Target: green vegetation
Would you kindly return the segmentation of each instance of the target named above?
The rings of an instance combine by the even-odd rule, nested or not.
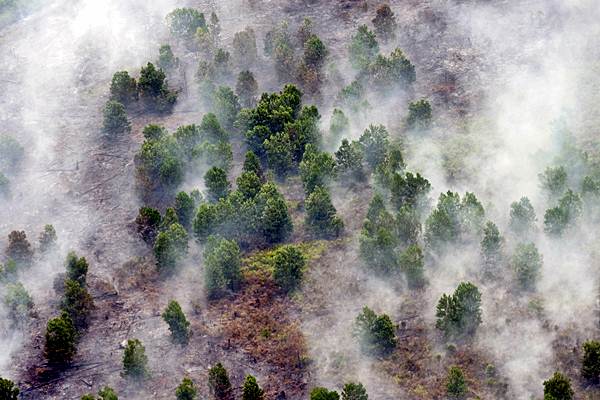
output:
[[[393,12],[387,4],[383,4],[376,10],[376,14],[372,21],[374,26],[377,37],[379,37],[386,42],[395,38],[395,32],[397,28],[395,17]]]
[[[26,321],[32,310],[34,305],[33,300],[23,285],[19,282],[6,285],[6,291],[4,295],[4,304],[7,308],[10,319],[16,324],[20,324]]]
[[[228,399],[231,394],[232,389],[228,374],[222,363],[218,363],[209,369],[208,384],[211,393],[216,400],[224,400]]]
[[[11,380],[0,377],[0,399],[7,400],[18,400],[20,391]]]
[[[239,289],[242,277],[240,270],[241,262],[240,249],[236,242],[212,236],[208,238],[204,252],[205,271],[204,269],[206,291],[209,298],[217,298],[222,296],[228,291],[235,291]]]
[[[341,396],[341,400],[368,400],[368,395],[366,390],[360,381],[359,383],[350,382],[344,385]]]
[[[521,236],[526,236],[533,232],[535,229],[536,214],[534,209],[527,197],[523,197],[517,202],[513,202],[510,207],[510,222],[509,226],[514,233]]]
[[[395,328],[388,315],[384,314],[378,315],[372,310],[365,306],[360,314],[356,318],[353,334],[358,340],[362,350],[365,354],[374,355],[384,355],[392,351],[396,346],[397,341],[395,335]]]
[[[470,282],[461,282],[452,295],[443,294],[438,302],[436,310],[436,328],[442,331],[447,338],[473,335],[481,322],[481,295],[478,288]]]
[[[275,281],[284,291],[289,292],[294,290],[301,284],[303,273],[303,269],[306,263],[306,259],[303,253],[298,247],[290,245],[286,245],[278,248],[273,255],[273,264],[274,270],[273,277]]]
[[[149,375],[147,367],[148,361],[147,357],[145,353],[145,348],[138,339],[129,339],[124,350],[123,361],[123,374],[128,377],[138,380],[146,377]]]
[[[253,107],[256,101],[256,97],[258,92],[258,84],[255,79],[254,74],[250,71],[246,70],[240,72],[237,79],[236,87],[235,91],[238,97],[241,106],[244,107],[249,108]]]
[[[201,13],[195,9],[189,8],[177,8],[167,15],[166,19],[172,34],[177,37],[184,38],[189,38],[194,35],[199,28],[206,28],[206,21],[203,13]]]
[[[571,381],[564,375],[559,372],[555,372],[553,376],[548,380],[543,382],[544,390],[544,400],[572,400],[574,397],[574,393],[571,387]]]
[[[157,268],[159,272],[167,274],[173,272],[179,262],[187,255],[188,249],[188,235],[184,227],[180,224],[176,222],[171,224],[168,228],[157,235],[153,248],[156,261]]]
[[[575,226],[581,217],[583,205],[580,195],[569,189],[565,193],[559,200],[558,206],[546,210],[544,217],[544,231],[548,234],[556,236],[559,236]]]
[[[24,231],[11,231],[8,236],[8,244],[5,251],[6,256],[11,260],[12,260],[19,266],[30,266],[33,258],[33,251]]]
[[[110,88],[110,100],[126,105],[138,99],[138,91],[136,79],[129,75],[128,71],[118,71],[113,75]]]
[[[264,392],[259,386],[255,377],[251,375],[247,375],[244,382],[242,394],[242,400],[264,400]]]
[[[543,260],[534,243],[530,242],[531,243],[522,243],[518,244],[513,255],[511,263],[518,284],[521,289],[530,290],[534,288],[539,276]]]
[[[467,393],[467,384],[463,373],[460,367],[456,366],[451,366],[448,372],[446,380],[446,387],[448,396],[452,398],[459,399],[464,398]]]
[[[159,58],[157,62],[157,66],[161,69],[165,70],[169,70],[175,67],[179,64],[179,60],[174,56],[171,46],[166,44],[160,46],[159,51]]]
[[[342,233],[344,226],[343,222],[340,217],[336,215],[336,210],[331,201],[330,195],[325,188],[318,186],[310,194],[305,201],[306,213],[305,224],[311,232],[320,238],[332,239],[337,237]]]
[[[52,319],[48,321],[46,329],[45,338],[44,354],[49,364],[58,367],[63,367],[70,364],[76,352],[76,345],[77,333],[70,317],[66,312],[62,312],[60,316]]]
[[[316,387],[311,390],[310,395],[310,400],[339,400],[339,394],[335,391],[331,391],[323,387]]]
[[[248,26],[245,30],[235,33],[233,40],[233,50],[234,58],[239,66],[249,66],[255,63],[257,56],[256,36],[254,30]]]
[[[406,122],[409,129],[415,129],[420,130],[429,128],[431,124],[432,118],[432,109],[430,104],[426,99],[422,99],[411,103],[410,102],[408,110],[409,111]]]
[[[171,337],[174,342],[181,344],[187,344],[188,341],[191,334],[190,328],[190,324],[186,318],[178,302],[172,299],[162,314],[163,320],[169,325],[169,329],[171,332]]]
[[[353,37],[349,49],[349,54],[350,60],[354,68],[361,70],[367,68],[377,55],[379,51],[379,46],[374,35],[376,34],[370,31],[366,25],[360,25],[356,33]]]
[[[54,226],[50,224],[46,224],[43,230],[38,237],[39,249],[41,253],[45,253],[55,248],[57,239],[57,235]]]
[[[15,171],[24,158],[25,150],[23,146],[13,137],[7,134],[0,134],[0,171],[6,172]]]
[[[176,390],[176,400],[195,400],[197,397],[197,390],[192,380],[188,377],[184,377],[181,383]]]
[[[588,340],[583,345],[583,353],[581,371],[581,375],[584,379],[593,384],[597,384],[600,383],[600,342],[595,340]]]

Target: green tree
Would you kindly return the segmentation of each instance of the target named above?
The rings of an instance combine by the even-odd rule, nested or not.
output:
[[[56,246],[57,236],[55,228],[50,224],[46,224],[43,231],[40,234],[38,238],[39,248],[42,253],[46,253],[52,249]]]
[[[369,307],[365,306],[360,314],[356,318],[354,326],[353,334],[359,341],[362,351],[367,354],[375,355],[388,354],[395,348],[397,341],[395,335],[395,328],[388,315],[384,314],[378,315],[372,310]]]
[[[0,399],[5,400],[17,400],[19,396],[20,391],[11,380],[0,377]]]
[[[339,400],[339,394],[335,391],[330,391],[327,389],[323,387],[316,387],[311,390],[310,395],[310,400]]]
[[[115,391],[111,387],[105,386],[103,389],[99,390],[98,394],[100,398],[100,400],[118,400],[118,397]]]
[[[407,206],[402,206],[396,215],[395,222],[395,234],[399,241],[405,245],[416,244],[420,235],[422,230],[419,215],[413,207]]]
[[[178,263],[187,255],[188,249],[188,235],[184,227],[178,223],[173,223],[165,230],[159,233],[156,238],[153,249],[156,260],[157,268],[159,272],[167,274],[173,272]]]
[[[387,93],[398,87],[405,87],[412,83],[416,80],[416,76],[415,67],[405,55],[399,47],[392,51],[388,57],[380,54],[374,60],[368,67],[367,72],[367,76],[371,85],[376,89],[382,92]]]
[[[239,99],[241,106],[247,108],[251,107],[255,104],[256,98],[258,91],[258,84],[252,72],[247,70],[245,70],[240,72],[237,79],[236,88],[236,93]]]
[[[544,390],[544,400],[572,400],[574,397],[574,393],[571,387],[571,382],[569,378],[559,372],[555,372],[553,376],[549,379],[543,382]]]
[[[310,67],[318,69],[322,66],[328,53],[328,51],[326,47],[317,35],[311,34],[304,44],[304,50],[303,59],[305,64]]]
[[[213,98],[213,108],[222,126],[226,129],[232,129],[241,107],[237,96],[232,89],[226,86],[219,86],[215,92]]]
[[[374,169],[384,160],[387,149],[389,145],[389,134],[386,128],[382,125],[370,125],[364,132],[359,139],[359,142],[363,149],[365,159],[371,168]]]
[[[1,172],[0,173],[0,198],[6,197],[9,196],[10,192],[10,182],[8,178]]]
[[[425,285],[426,281],[424,274],[424,259],[421,248],[417,244],[412,244],[405,249],[399,256],[399,265],[401,270],[405,275],[409,288],[413,289],[422,287]]]
[[[190,228],[192,220],[196,206],[194,199],[190,195],[185,192],[181,191],[177,195],[175,199],[174,209],[177,215],[178,220],[186,229]]]
[[[218,363],[209,369],[208,382],[209,388],[212,394],[216,400],[223,400],[228,399],[231,395],[232,387],[226,370],[221,363]]]
[[[337,108],[334,108],[330,122],[330,127],[329,129],[332,140],[336,140],[344,134],[348,134],[350,125],[349,120],[346,116],[343,111]]]
[[[147,370],[148,359],[145,353],[145,348],[139,339],[129,339],[124,350],[123,361],[123,375],[136,379],[142,379],[148,376],[148,368]]]
[[[263,173],[260,160],[254,152],[249,151],[245,153],[245,158],[243,166],[243,172],[254,173],[256,176],[261,177],[263,176]]]
[[[218,82],[219,81],[229,80],[231,75],[230,54],[229,52],[221,48],[219,48],[214,52],[213,63],[215,78]]]
[[[559,201],[558,206],[546,210],[544,217],[544,231],[548,234],[556,236],[560,236],[569,229],[575,226],[582,214],[583,205],[580,195],[568,189]]]
[[[227,196],[230,190],[230,185],[227,180],[227,176],[226,172],[222,169],[217,167],[211,167],[206,173],[204,177],[204,181],[208,192],[208,196],[211,201],[216,201]]]
[[[242,276],[240,271],[241,263],[240,249],[236,242],[212,236],[209,237],[204,251],[205,273],[205,283],[207,294],[209,298],[216,298],[222,295],[228,290],[237,291],[241,283]]]
[[[195,400],[197,397],[197,390],[192,380],[188,377],[184,377],[181,383],[176,390],[176,396],[177,400]]]
[[[446,380],[446,387],[447,393],[451,398],[460,399],[466,395],[468,390],[466,381],[463,372],[460,367],[456,366],[451,366],[448,372]]]
[[[189,38],[195,34],[198,28],[206,28],[206,21],[203,13],[201,13],[197,10],[192,8],[177,8],[167,15],[166,20],[172,34],[177,37]]]
[[[150,125],[145,126],[143,130],[143,135],[146,140],[158,140],[164,137],[168,134],[167,130],[163,127],[158,125],[152,124],[148,124]]]
[[[8,244],[5,251],[6,256],[17,263],[17,265],[22,265],[27,266],[31,265],[33,257],[33,250],[31,249],[31,245],[27,238],[25,231],[11,231],[8,236]]]
[[[278,248],[273,255],[273,269],[274,267],[273,277],[275,281],[284,291],[289,292],[295,290],[300,284],[302,279],[304,266],[306,262],[306,258],[300,249],[292,245],[286,245]]]
[[[170,70],[178,65],[179,61],[174,55],[171,46],[166,44],[160,46],[159,51],[159,58],[157,62],[158,67],[164,70]]]
[[[480,308],[481,302],[481,295],[477,287],[469,282],[462,282],[458,286],[453,295],[443,294],[437,305],[436,312],[436,328],[442,331],[446,337],[457,337],[474,334],[481,321],[481,312]]]
[[[395,38],[395,33],[397,26],[394,14],[390,8],[388,4],[383,4],[376,10],[376,14],[372,22],[375,28],[375,31],[378,37],[382,38],[383,41],[386,42]]]
[[[488,221],[485,226],[483,231],[484,235],[480,245],[481,253],[483,264],[483,268],[485,272],[490,273],[496,270],[502,259],[503,238],[500,233],[496,225],[492,221]]]
[[[201,139],[208,142],[213,143],[225,142],[229,141],[229,136],[227,132],[223,129],[217,117],[214,113],[208,113],[203,116],[202,121],[199,127],[199,131]]]
[[[103,112],[103,130],[107,133],[114,134],[130,132],[131,128],[124,105],[118,102],[111,100],[109,100],[105,105]]]
[[[259,192],[261,188],[261,181],[259,177],[253,172],[244,172],[237,178],[236,182],[238,190],[243,194],[245,198],[250,199],[254,198]]]
[[[267,183],[262,187],[257,199],[257,203],[261,205],[262,211],[260,214],[260,218],[263,235],[267,242],[272,244],[283,242],[291,233],[293,229],[292,219],[289,213],[287,205],[284,198],[278,191],[276,186],[272,183]]]
[[[326,238],[336,238],[342,233],[344,226],[343,222],[336,214],[336,210],[331,201],[330,195],[325,188],[318,186],[313,191],[307,198],[305,202],[306,214],[305,223],[310,230],[319,237]]]
[[[288,134],[284,132],[279,132],[264,141],[264,148],[266,152],[269,166],[280,179],[285,177],[293,167],[294,158],[293,149],[293,144]]]
[[[34,305],[32,298],[20,281],[16,283],[7,284],[5,288],[4,300],[3,301],[8,311],[8,314],[10,318],[14,323],[19,324],[23,323],[29,315]]]
[[[15,170],[21,162],[24,156],[25,151],[23,147],[16,139],[11,136],[7,134],[2,134],[0,137],[0,170],[7,172]]]
[[[407,127],[410,129],[416,129],[420,130],[429,128],[431,124],[432,118],[432,109],[430,104],[426,99],[422,99],[417,101],[411,102],[408,109],[409,112],[406,121]]]
[[[536,218],[535,211],[531,203],[527,197],[523,197],[517,202],[513,202],[510,207],[510,217],[509,228],[516,234],[522,236],[526,236],[534,230]]]
[[[562,165],[557,167],[547,167],[543,173],[538,175],[542,188],[547,192],[549,196],[553,197],[557,197],[563,194],[567,187],[567,174],[566,170]]]
[[[424,200],[431,189],[431,185],[427,179],[423,177],[418,173],[414,174],[410,172],[406,172],[404,175],[397,173],[392,174],[390,181],[391,203],[399,210],[402,206],[417,207],[423,204]]]
[[[233,50],[234,58],[239,66],[247,66],[251,65],[256,61],[257,55],[256,35],[253,29],[246,26],[245,30],[235,33],[233,40]]]
[[[534,243],[530,242],[531,243],[521,243],[517,245],[511,261],[513,272],[514,270],[515,277],[520,288],[526,290],[531,290],[534,288],[539,276],[542,266],[543,260]]]
[[[365,176],[363,168],[363,156],[359,142],[354,141],[350,144],[347,139],[343,139],[339,148],[335,153],[335,163],[337,175],[346,179],[353,179],[359,181],[364,180]]]
[[[79,283],[82,285],[86,285],[86,279],[89,267],[89,266],[85,257],[78,257],[74,251],[70,251],[67,256],[65,265],[66,267],[66,277]]]
[[[244,382],[242,394],[242,400],[264,400],[264,392],[259,386],[255,377],[251,375],[247,375]]]
[[[368,395],[366,390],[363,385],[359,381],[358,383],[351,382],[344,384],[343,390],[341,396],[342,400],[368,400]]]
[[[76,352],[76,343],[77,333],[70,317],[66,312],[62,312],[60,316],[49,320],[46,327],[44,353],[49,364],[56,366],[64,366],[70,364]]]
[[[159,211],[153,208],[149,207],[141,207],[135,221],[137,231],[145,242],[152,245],[154,244],[159,228],[161,224],[162,218]]]
[[[171,300],[162,314],[162,317],[169,326],[169,330],[171,331],[171,336],[173,341],[180,344],[187,344],[191,333],[190,328],[190,324],[177,301]]]
[[[146,66],[141,68],[140,75],[138,82],[138,89],[141,96],[145,99],[147,104],[157,111],[162,112],[171,110],[177,99],[177,93],[169,90],[166,80],[166,76],[163,70],[159,68],[157,69],[150,61]]]
[[[70,279],[66,279],[64,283],[64,295],[61,307],[63,311],[68,313],[76,329],[79,330],[86,328],[89,322],[89,317],[94,305],[92,298],[85,285],[75,280]]]
[[[140,150],[135,159],[137,167],[137,176],[138,182],[144,194],[157,192],[162,195],[166,192],[173,190],[183,181],[184,171],[184,164],[182,160],[182,150],[174,137],[170,135],[166,135],[156,140],[148,139],[144,141]]]
[[[587,340],[583,345],[583,355],[582,360],[581,373],[582,377],[588,381],[593,384],[598,384],[600,381],[600,342],[595,340]]]
[[[135,79],[129,75],[128,71],[118,71],[113,75],[110,88],[110,100],[126,105],[136,100],[138,96],[137,91],[137,84]]]
[[[320,152],[310,143],[306,148],[304,155],[300,164],[300,172],[305,192],[308,195],[313,192],[316,187],[320,186],[325,187],[328,182],[335,174],[335,161],[329,153],[324,152]]]
[[[354,68],[361,70],[366,69],[379,52],[379,46],[376,40],[375,34],[371,31],[370,31],[366,25],[360,25],[357,32],[353,37],[350,44],[349,51],[350,60]]]

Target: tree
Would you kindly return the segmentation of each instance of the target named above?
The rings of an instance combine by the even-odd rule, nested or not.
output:
[[[241,106],[248,108],[252,107],[255,103],[258,90],[258,84],[255,78],[253,73],[247,70],[245,70],[240,72],[237,79],[236,88],[236,93],[239,99]]]
[[[228,142],[229,140],[229,136],[227,132],[222,127],[217,116],[213,113],[208,113],[203,116],[202,121],[199,127],[198,131],[201,140],[207,141],[211,143]]]
[[[228,80],[231,76],[230,53],[222,48],[220,48],[215,51],[213,59],[213,64],[215,79],[218,81]]]
[[[205,271],[205,283],[207,294],[209,298],[216,298],[220,296],[227,290],[235,291],[239,288],[242,278],[240,270],[241,262],[240,249],[236,242],[212,236],[209,237],[204,251]]]
[[[372,21],[373,25],[374,25],[377,36],[383,39],[383,41],[387,41],[395,38],[395,31],[397,26],[394,14],[390,8],[388,4],[382,4],[376,11],[376,15]]]
[[[45,336],[45,342],[44,353],[49,364],[56,366],[65,366],[71,362],[76,352],[76,343],[77,333],[70,317],[67,313],[63,311],[60,316],[52,319],[48,321]]]
[[[303,59],[305,64],[311,68],[320,69],[322,66],[328,53],[327,49],[323,43],[317,35],[311,34],[304,44],[304,50]]]
[[[313,191],[307,198],[305,202],[306,212],[305,223],[310,230],[319,237],[326,238],[335,238],[339,236],[343,230],[344,226],[343,222],[336,214],[336,210],[331,201],[330,195],[325,188],[318,186]]]
[[[284,132],[280,132],[271,136],[265,140],[263,146],[266,152],[269,166],[280,179],[285,177],[292,168],[294,159],[293,158],[293,144],[288,134]]]
[[[11,380],[0,377],[0,399],[5,400],[18,400],[19,395],[20,391]]]
[[[67,256],[65,266],[66,264],[66,277],[79,283],[85,286],[89,266],[85,257],[81,257],[79,258],[75,252],[71,250]]]
[[[559,236],[569,229],[575,226],[582,214],[582,201],[580,196],[569,189],[559,201],[558,206],[546,210],[544,217],[544,231],[548,234],[556,236]]]
[[[8,237],[8,244],[5,253],[8,258],[13,260],[19,265],[30,265],[32,261],[33,255],[33,250],[31,249],[31,245],[27,239],[25,231],[11,231]]]
[[[363,385],[359,381],[358,383],[351,382],[344,384],[343,390],[341,396],[342,400],[368,400],[368,395],[366,390]]]
[[[174,209],[177,215],[178,220],[186,229],[190,228],[196,205],[194,199],[190,195],[185,192],[181,191],[177,195],[175,199]]]
[[[303,274],[303,269],[306,263],[306,259],[303,253],[296,246],[290,245],[280,246],[274,253],[273,258],[273,266],[274,268],[273,277],[275,281],[284,291],[289,292],[297,288],[301,282]]]
[[[541,186],[547,193],[551,197],[557,197],[563,194],[567,186],[567,174],[566,170],[562,165],[557,167],[547,167],[543,173],[538,175],[540,180]]]
[[[129,339],[124,350],[123,361],[123,374],[128,377],[135,379],[142,379],[148,376],[148,368],[147,370],[148,359],[145,353],[145,348],[139,339]]]
[[[181,383],[176,390],[176,396],[177,400],[195,400],[197,396],[197,390],[192,380],[188,377],[184,377]]]
[[[426,99],[422,99],[417,101],[411,102],[408,109],[409,112],[406,121],[407,127],[410,129],[422,130],[430,127],[432,119],[432,109],[430,104]]]
[[[212,394],[216,400],[223,400],[228,399],[231,395],[232,387],[226,370],[221,363],[218,363],[209,369],[208,382],[209,388]]]
[[[153,245],[155,241],[159,228],[161,224],[162,218],[159,211],[153,208],[149,207],[141,207],[135,221],[136,225],[137,232],[141,235],[142,239],[148,244]]]
[[[407,206],[402,206],[396,215],[395,222],[395,234],[399,241],[405,245],[416,244],[420,235],[422,230],[419,215],[413,207]]]
[[[110,88],[110,100],[126,105],[136,100],[138,96],[137,89],[137,84],[135,79],[129,75],[128,71],[118,71],[113,75]]]
[[[296,36],[298,43],[302,46],[303,46],[313,33],[313,23],[311,19],[309,18],[304,18],[302,23],[298,29]]]
[[[158,67],[164,70],[170,70],[178,65],[179,61],[174,55],[171,46],[167,44],[162,44],[159,49],[159,58],[157,62]]]
[[[50,224],[46,224],[43,231],[39,234],[38,240],[40,252],[45,253],[52,249],[56,246],[57,236],[55,228]]]
[[[169,326],[169,330],[171,331],[171,337],[174,342],[181,344],[187,344],[190,334],[191,336],[190,328],[190,324],[186,318],[178,302],[172,299],[162,314],[162,317]]]
[[[587,340],[583,345],[583,354],[581,372],[582,377],[588,381],[593,384],[598,384],[600,381],[600,342],[595,340]]]
[[[130,133],[131,128],[124,105],[118,102],[111,100],[109,100],[105,105],[103,112],[103,131],[110,134]]]
[[[100,400],[118,400],[118,397],[115,391],[111,387],[105,386],[105,387],[100,390],[99,390],[98,394],[100,398]]]
[[[510,207],[510,219],[509,226],[514,233],[521,236],[525,236],[530,233],[535,229],[535,224],[536,218],[535,211],[531,203],[527,197],[523,197],[517,202],[513,202]]]
[[[387,149],[389,145],[389,135],[387,129],[382,125],[370,125],[364,132],[359,139],[359,143],[362,146],[365,159],[371,168],[374,169],[384,160]]]
[[[496,269],[502,258],[503,237],[501,235],[496,225],[492,221],[488,221],[484,228],[484,235],[480,245],[484,272],[490,273]]]
[[[382,355],[390,353],[396,346],[395,328],[388,315],[384,314],[378,315],[372,310],[369,307],[365,306],[360,314],[356,317],[354,327],[353,334],[359,341],[362,351],[367,354],[374,355]]]
[[[213,99],[213,108],[218,119],[222,126],[223,126],[227,129],[232,129],[237,116],[241,108],[239,102],[238,98],[235,94],[232,89],[226,86],[221,86],[214,92]]]
[[[94,304],[91,296],[87,290],[86,286],[78,281],[70,279],[66,279],[64,283],[64,295],[61,307],[63,311],[68,313],[76,329],[79,330],[86,328],[89,322],[89,316],[94,306]]]
[[[189,38],[196,33],[197,29],[206,27],[206,22],[204,14],[195,9],[189,8],[177,8],[167,15],[166,19],[172,34],[177,37],[185,38]]]
[[[166,230],[159,233],[157,237],[153,248],[158,270],[162,273],[171,273],[175,268],[182,258],[186,256],[188,251],[188,236],[184,227],[178,223],[172,223]]]
[[[453,398],[457,399],[464,398],[467,392],[467,386],[465,378],[463,373],[460,367],[456,366],[451,366],[448,372],[446,380],[446,384],[447,394]]]
[[[446,337],[458,337],[468,335],[473,335],[481,322],[481,312],[480,308],[481,302],[481,295],[477,287],[469,282],[462,282],[458,286],[454,293],[450,295],[443,294],[438,303],[436,310],[436,328],[442,331]]]
[[[264,400],[264,392],[259,386],[255,377],[251,375],[247,375],[244,382],[242,396],[242,400]]]
[[[348,133],[350,124],[349,120],[346,116],[343,111],[337,108],[334,108],[330,122],[330,126],[329,130],[333,140],[337,140],[342,134]]]
[[[543,260],[534,243],[530,242],[531,243],[521,243],[517,245],[511,261],[512,268],[514,272],[517,282],[521,289],[528,290],[533,290],[538,279],[542,266]]]
[[[340,176],[346,179],[353,179],[359,181],[364,180],[365,176],[362,163],[363,161],[363,156],[359,142],[354,141],[350,144],[347,139],[343,139],[339,148],[335,153],[335,159],[336,173]]]
[[[217,167],[213,167],[208,170],[204,176],[205,185],[208,191],[208,196],[211,201],[216,201],[227,196],[230,190],[230,185],[227,180],[227,176],[226,172],[222,169]]]
[[[313,192],[315,188],[320,186],[324,187],[333,176],[335,172],[335,162],[333,158],[329,153],[323,152],[319,152],[313,144],[308,144],[301,162],[300,163],[300,172],[305,192],[308,195]]]
[[[404,175],[397,173],[393,173],[390,180],[391,203],[399,210],[402,206],[407,206],[416,208],[421,205],[432,187],[429,181],[418,173],[414,174],[410,172],[406,172]]]
[[[323,387],[316,387],[311,390],[310,395],[310,400],[339,400],[339,394],[335,391],[330,391],[327,389]]]
[[[366,25],[360,25],[357,32],[353,37],[349,49],[350,60],[354,68],[361,70],[366,69],[379,52],[379,46],[376,40],[375,35],[372,31],[370,31]]]
[[[559,372],[555,372],[553,376],[548,380],[543,382],[544,390],[544,400],[572,400],[574,397],[574,393],[571,387],[571,382],[569,378]]]
[[[253,151],[249,151],[245,153],[245,158],[243,166],[243,172],[250,172],[256,174],[256,176],[261,177],[263,176],[263,173],[261,165],[260,160]]]
[[[21,162],[24,156],[25,151],[23,147],[16,139],[11,136],[7,134],[2,134],[0,137],[0,170],[5,171],[11,171],[15,169]]]
[[[164,137],[168,134],[167,130],[163,127],[158,125],[152,124],[148,124],[150,125],[145,126],[143,130],[143,135],[146,140],[159,140]]]
[[[259,192],[261,188],[261,181],[259,177],[253,172],[244,172],[237,178],[236,183],[239,191],[243,194],[245,198],[250,199],[254,198]]]
[[[405,275],[409,288],[413,289],[422,287],[425,285],[426,281],[424,274],[424,257],[421,249],[417,244],[412,244],[405,249],[400,255],[399,260],[399,265],[401,270]]]
[[[10,193],[10,182],[8,178],[1,172],[0,173],[0,198],[2,198],[7,197]]]
[[[254,30],[249,27],[245,27],[247,28],[243,31],[235,33],[233,40],[233,51],[234,57],[239,66],[247,66],[251,65],[256,61],[257,53],[256,36]]]
[[[278,191],[276,186],[272,183],[267,183],[262,187],[257,199],[257,204],[262,205],[262,210],[260,217],[263,235],[267,242],[272,244],[282,242],[289,236],[293,229],[292,219],[289,213],[287,205],[284,198]]]
[[[367,68],[367,78],[372,86],[383,93],[387,93],[398,87],[404,88],[413,83],[416,79],[415,67],[405,55],[400,48],[395,48],[388,57],[379,54]]]
[[[177,99],[177,93],[169,90],[166,80],[166,76],[164,72],[161,68],[156,68],[150,61],[146,66],[141,68],[140,75],[138,82],[138,89],[141,95],[146,101],[146,103],[156,110],[156,111],[163,112],[171,110]]]
[[[364,99],[365,93],[365,89],[363,84],[357,79],[353,81],[348,85],[342,88],[339,93],[337,97],[336,102],[341,106],[345,107],[353,112],[357,112],[364,111],[370,107],[368,101]]]
[[[3,302],[7,309],[10,319],[16,324],[20,324],[24,322],[33,308],[34,304],[32,298],[23,285],[19,282],[12,284],[7,284]]]

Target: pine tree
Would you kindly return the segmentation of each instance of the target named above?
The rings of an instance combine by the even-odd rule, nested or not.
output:
[[[242,400],[264,400],[264,392],[259,386],[255,377],[251,375],[247,375],[244,382],[242,396]]]
[[[171,331],[171,336],[173,341],[181,344],[187,344],[190,334],[190,324],[187,320],[178,302],[172,299],[162,314],[162,317],[169,326],[169,330]]]
[[[176,391],[176,396],[177,400],[195,400],[197,396],[197,390],[193,382],[189,377],[185,377],[177,388]]]
[[[124,351],[123,364],[124,375],[136,379],[144,379],[148,374],[147,366],[148,360],[145,352],[145,348],[139,339],[129,339]]]

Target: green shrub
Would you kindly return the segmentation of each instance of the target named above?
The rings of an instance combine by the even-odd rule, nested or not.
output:
[[[185,377],[177,388],[176,391],[176,396],[177,400],[195,400],[197,396],[197,390],[193,382],[190,378]]]
[[[306,261],[304,254],[296,247],[291,245],[280,246],[274,253],[273,258],[273,265],[274,269],[273,276],[276,283],[287,292],[293,291],[295,289],[300,285],[303,275],[303,271]]]
[[[188,249],[188,235],[183,226],[178,223],[174,223],[169,226],[167,230],[160,232],[157,237],[153,248],[158,270],[162,273],[169,273],[173,272],[179,262],[187,255]]]
[[[378,315],[368,307],[365,306],[360,314],[356,318],[354,326],[353,335],[358,339],[363,352],[370,355],[382,355],[390,353],[396,346],[395,328],[388,315],[384,314]]]
[[[167,15],[166,20],[172,34],[177,37],[188,38],[194,35],[199,28],[206,28],[206,21],[203,13],[201,13],[197,10],[192,8],[177,8]]]
[[[62,312],[60,316],[52,319],[48,321],[45,336],[45,340],[44,353],[48,363],[54,366],[64,366],[70,364],[76,352],[76,343],[77,333],[70,317],[66,312]]]
[[[211,393],[216,400],[223,400],[228,399],[231,394],[232,389],[228,375],[226,370],[221,363],[217,363],[217,364],[209,369],[208,383]]]
[[[242,278],[240,270],[241,264],[241,257],[239,247],[235,241],[231,241],[213,236],[208,238],[204,253],[205,271],[205,282],[208,298],[214,298],[218,297],[228,290],[235,291],[239,288]]]
[[[251,375],[247,375],[244,382],[242,394],[242,400],[264,400],[264,392],[259,386],[255,377]]]
[[[135,79],[129,75],[128,71],[118,71],[113,75],[110,88],[110,100],[126,105],[138,99],[137,84]]]
[[[436,328],[442,331],[447,338],[469,335],[473,335],[481,322],[481,295],[478,288],[470,282],[461,282],[452,295],[443,294],[438,302],[436,310]]]
[[[342,400],[368,400],[368,395],[366,390],[360,382],[357,383],[351,382],[344,384],[343,390],[341,396]]]
[[[571,386],[571,381],[564,375],[556,371],[553,376],[548,380],[543,382],[544,390],[544,400],[572,400],[574,397],[574,393]]]
[[[148,372],[147,368],[148,360],[145,352],[145,348],[138,339],[129,339],[124,350],[123,361],[123,375],[136,379],[142,379],[148,376]]]
[[[447,393],[450,397],[455,398],[464,398],[467,392],[467,386],[465,378],[463,373],[461,369],[457,366],[453,366],[449,369],[446,381],[446,387]]]
[[[162,314],[162,317],[169,326],[169,330],[171,331],[171,336],[173,341],[181,344],[187,344],[191,333],[190,328],[190,324],[186,318],[178,302],[171,300]]]
[[[343,222],[336,214],[336,210],[331,201],[330,195],[325,188],[317,186],[307,198],[305,203],[306,211],[305,223],[312,232],[319,237],[329,239],[338,237],[342,233],[344,226]]]
[[[105,105],[103,112],[103,128],[106,133],[113,134],[128,133],[131,129],[131,125],[128,120],[125,108],[123,104],[112,100],[109,100]]]
[[[310,395],[310,400],[339,400],[339,396],[337,392],[335,391],[330,391],[327,389],[323,387],[316,387],[311,390]]]
[[[588,381],[593,384],[598,384],[600,381],[600,342],[595,340],[588,340],[583,345],[583,354],[581,372],[582,377]]]
[[[0,399],[5,400],[18,400],[20,391],[11,380],[5,379],[0,377]]]

